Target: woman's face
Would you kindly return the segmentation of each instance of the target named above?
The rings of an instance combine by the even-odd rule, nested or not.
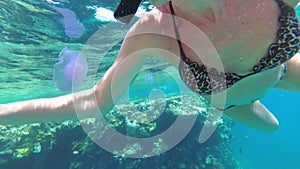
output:
[[[151,3],[155,6],[160,6],[168,2],[170,0],[150,0]]]

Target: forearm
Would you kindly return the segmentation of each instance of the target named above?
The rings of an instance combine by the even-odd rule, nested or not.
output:
[[[155,39],[152,34],[147,36],[137,36],[124,40],[122,47],[119,54],[118,58],[93,89],[88,90],[55,98],[39,99],[12,103],[1,105],[0,103],[0,124],[17,124],[37,122],[59,121],[64,120],[91,117],[98,117],[110,111],[111,109],[129,87],[131,81],[140,70],[145,61],[147,56],[151,53],[160,58],[164,58],[172,63],[176,62],[176,66],[179,59],[170,57],[169,53],[163,52],[160,50],[153,50],[160,46],[159,42],[153,43],[151,47],[156,47],[145,50],[150,45],[146,43],[136,43],[139,42],[147,42],[147,39]]]
[[[278,121],[274,115],[261,103],[258,101],[256,101],[251,104],[239,106],[236,106],[225,111],[224,113],[230,117],[247,126],[254,129],[265,132],[273,132],[277,130],[279,125]]]
[[[0,124],[18,124],[40,122],[59,121],[73,119],[73,120],[77,119],[77,116],[74,105],[77,104],[76,107],[77,112],[81,112],[81,115],[88,117],[91,113],[97,109],[97,104],[94,98],[94,94],[93,90],[86,90],[84,91],[53,98],[48,98],[36,99],[6,104],[0,105]]]
[[[129,86],[130,82],[130,73],[125,69],[131,69],[136,66],[129,65],[125,66],[120,66],[118,73],[114,74],[118,66],[117,61],[106,73],[102,79],[97,83],[93,89],[83,91],[76,93],[58,97],[52,98],[37,99],[6,104],[0,105],[0,124],[18,124],[40,122],[58,121],[67,120],[73,119],[73,120],[86,118],[91,117],[96,117],[103,114],[108,112],[114,105],[116,101],[118,101],[124,90]],[[114,76],[115,78],[114,85],[112,85],[112,80]],[[127,83],[123,82],[127,80]]]

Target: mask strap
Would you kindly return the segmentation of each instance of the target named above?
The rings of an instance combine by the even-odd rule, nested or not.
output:
[[[118,7],[117,8],[114,13],[114,17],[118,20],[124,23],[129,24],[129,23],[133,17],[137,10],[139,6],[142,1],[143,0],[121,0]]]

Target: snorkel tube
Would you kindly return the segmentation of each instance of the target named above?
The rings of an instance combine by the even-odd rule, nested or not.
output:
[[[115,12],[114,13],[114,17],[118,20],[124,23],[128,24],[131,20],[136,12],[139,6],[142,1],[143,0],[121,0],[121,1],[118,6]]]

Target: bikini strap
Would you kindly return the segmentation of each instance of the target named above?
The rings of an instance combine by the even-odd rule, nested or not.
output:
[[[180,39],[180,35],[178,30],[176,26],[175,18],[175,14],[174,9],[172,3],[172,1],[169,1],[169,5],[172,16],[173,24],[176,37],[176,41],[177,41],[180,51],[180,55],[182,60],[186,62],[190,60],[186,57],[184,50],[183,52],[183,49],[182,44]]]
[[[291,13],[295,15],[295,12],[293,8],[287,4],[282,0],[275,0],[277,3],[282,12],[282,15],[289,15],[287,13],[291,12]]]

